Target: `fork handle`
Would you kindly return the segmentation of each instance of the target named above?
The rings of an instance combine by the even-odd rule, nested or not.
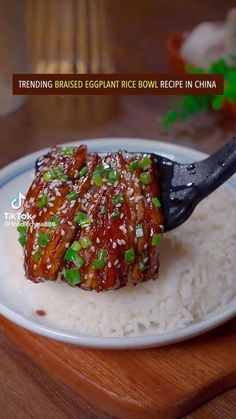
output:
[[[168,175],[168,169],[165,168],[166,159],[162,159],[162,165],[165,180],[166,175],[169,177],[169,183],[164,181],[164,187],[162,187],[162,199],[164,203],[164,217],[165,221],[164,226],[165,231],[169,231],[179,226],[188,219],[199,202],[209,195],[233,175],[236,171],[236,136],[233,139],[212,155],[201,161],[190,164],[172,163],[174,169],[169,176]]]
[[[227,143],[215,153],[204,160],[199,162],[195,163],[197,177],[196,175],[195,182],[198,198],[198,203],[207,196],[220,186],[233,175],[236,171],[236,137],[233,137],[233,139]]]

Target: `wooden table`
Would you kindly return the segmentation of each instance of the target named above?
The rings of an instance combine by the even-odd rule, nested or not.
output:
[[[54,98],[50,97],[31,97],[20,110],[0,118],[1,140],[0,167],[28,153],[50,145],[76,139],[100,137],[141,137],[173,142],[193,147],[210,153],[236,133],[236,122],[224,120],[223,116],[210,114],[196,118],[185,126],[178,125],[168,134],[161,131],[158,119],[167,109],[170,98],[149,96],[138,97],[126,96],[115,98],[109,97],[84,97],[77,99],[73,97]],[[165,54],[165,39],[170,32],[188,29],[202,20],[220,20],[225,16],[227,9],[236,4],[234,0],[221,1],[185,0],[178,2],[171,0],[125,0],[121,1],[107,1],[112,49],[117,71],[130,73],[145,72],[168,72]],[[52,418],[107,418],[107,415],[90,406],[75,393],[58,382],[54,382],[51,378],[37,368],[20,350],[1,334],[0,339],[0,417],[8,419],[33,418],[41,419]],[[234,418],[236,409],[236,389],[233,389],[211,401],[187,417],[192,418]]]

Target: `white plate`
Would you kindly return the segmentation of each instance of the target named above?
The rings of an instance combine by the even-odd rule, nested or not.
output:
[[[25,194],[32,179],[32,171],[36,159],[47,152],[47,148],[20,159],[1,170],[0,179],[1,206],[0,239],[0,263],[1,267],[0,278],[0,313],[7,318],[19,325],[29,330],[44,336],[69,343],[96,348],[115,349],[141,348],[167,345],[188,339],[206,332],[224,323],[236,315],[236,304],[235,300],[217,312],[207,316],[204,320],[194,323],[187,327],[166,333],[141,336],[137,337],[97,337],[76,333],[69,333],[65,330],[57,329],[50,327],[45,320],[42,322],[41,318],[33,316],[31,311],[24,307],[24,313],[20,308],[23,303],[17,298],[11,286],[5,287],[6,281],[10,284],[10,279],[6,275],[9,264],[4,252],[6,244],[3,239],[4,235],[4,213],[12,211],[9,204],[11,199],[20,191]],[[191,162],[203,159],[206,155],[191,149],[161,142],[134,138],[110,139],[106,138],[86,141],[82,141],[88,145],[89,149],[95,151],[116,151],[121,148],[131,151],[155,152],[169,158],[184,162]],[[234,176],[229,182],[236,190],[236,177]],[[78,145],[82,142],[73,142],[68,145]]]

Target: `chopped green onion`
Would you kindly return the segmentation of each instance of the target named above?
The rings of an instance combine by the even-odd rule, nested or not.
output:
[[[51,236],[49,234],[45,233],[39,233],[37,240],[37,242],[40,246],[45,247],[47,246],[50,240]]]
[[[83,237],[82,239],[81,237],[80,244],[81,245],[83,249],[85,249],[91,246],[92,244],[92,243],[89,237]]]
[[[152,182],[152,178],[150,173],[149,172],[145,172],[140,174],[140,179],[141,183],[144,183],[142,184],[147,185],[151,183]]]
[[[51,169],[53,179],[64,180],[68,180],[68,176],[65,173],[65,169],[62,167],[57,167],[59,168],[55,168]]]
[[[107,174],[111,171],[111,167],[110,165],[106,163],[103,163],[98,166],[98,170],[102,176]]]
[[[123,203],[124,199],[122,195],[114,195],[112,198],[112,202],[114,205],[121,204]]]
[[[81,282],[81,278],[80,273],[78,269],[64,269],[63,273],[66,280],[71,286],[74,286],[80,283]]]
[[[152,246],[157,246],[160,242],[161,238],[161,234],[158,234],[154,233],[152,237]]]
[[[144,156],[141,161],[140,164],[141,167],[144,171],[151,168],[152,162],[152,160],[146,156]]]
[[[43,175],[43,180],[48,181],[52,180],[53,179],[52,176],[51,171],[47,171],[49,172],[45,172]]]
[[[40,199],[36,201],[36,206],[40,208],[41,208],[45,207],[48,203],[50,199],[49,195],[45,194],[40,198]]]
[[[128,167],[129,172],[130,171],[134,171],[135,169],[139,167],[140,161],[141,160],[138,160],[131,162]]]
[[[106,214],[107,212],[107,210],[105,206],[102,206],[100,210],[101,215],[102,214]]]
[[[93,263],[93,264],[94,269],[98,269],[97,270],[104,268],[105,264],[105,261],[101,259],[95,259]]]
[[[76,200],[74,199],[78,198],[79,195],[78,194],[76,191],[71,191],[70,193],[66,195],[66,197],[69,201]]]
[[[26,234],[27,226],[22,224],[19,224],[17,228],[17,230],[20,234],[24,235],[22,234]]]
[[[88,216],[87,215],[86,213],[82,212],[78,212],[76,215],[74,220],[76,221],[79,225],[81,221],[86,220]]]
[[[144,233],[143,232],[142,224],[140,224],[136,226],[136,237],[139,238],[143,237]]]
[[[17,230],[19,232],[20,236],[18,240],[22,247],[25,245],[26,241],[26,236],[27,226],[21,223],[21,224],[18,225]]]
[[[21,234],[19,238],[18,239],[19,244],[20,243],[22,247],[25,245],[26,241],[26,234]]]
[[[107,255],[108,254],[106,249],[100,249],[99,251],[98,258],[101,259],[105,259]]]
[[[86,175],[88,171],[88,166],[84,166],[80,171],[79,173],[80,177],[82,177]]]
[[[94,270],[95,269],[102,269],[105,265],[105,258],[107,257],[107,253],[106,249],[100,249],[98,256],[98,259],[95,259],[93,263]]]
[[[98,187],[99,187],[103,185],[103,180],[101,174],[100,175],[99,171],[95,171],[93,175],[93,179],[92,177],[94,184]]]
[[[153,197],[152,200],[153,205],[158,208],[162,207],[161,206],[161,203],[157,197]]]
[[[62,149],[60,154],[64,156],[73,156],[74,152],[74,147],[66,147],[62,148]]]
[[[77,252],[70,247],[70,248],[67,249],[66,253],[64,259],[65,257],[65,260],[69,261],[73,261],[73,258],[76,253],[77,255]]]
[[[58,180],[68,180],[68,176],[65,173],[65,169],[62,167],[55,167],[51,169],[48,172],[44,173],[43,178],[45,181]]]
[[[76,251],[73,258],[73,261],[76,267],[79,269],[83,266],[84,262],[84,261],[81,257]]]
[[[114,218],[119,218],[120,216],[120,210],[118,209],[116,209],[112,212],[111,216]]]
[[[134,250],[135,249],[131,248],[125,251],[125,261],[128,265],[129,264],[134,262],[135,255]]]
[[[39,261],[42,255],[43,251],[43,250],[40,246],[33,256],[36,261]]]
[[[109,173],[108,179],[110,183],[116,183],[114,182],[119,181],[119,172],[117,170],[113,170],[113,168]]]
[[[71,246],[71,249],[77,252],[78,252],[80,251],[82,246],[81,245],[78,241],[74,241]]]
[[[59,217],[55,215],[53,216],[49,219],[47,223],[49,228],[53,228],[54,229],[59,225],[61,220],[60,217]]]
[[[78,269],[80,269],[84,263],[84,261],[78,253],[70,247],[67,251],[65,255],[65,259],[68,261],[72,261]]]
[[[46,172],[45,174],[44,172],[43,179],[43,180],[48,181],[52,180],[52,178],[50,172]]]
[[[81,229],[82,228],[86,228],[90,226],[91,222],[91,221],[88,217],[85,221],[84,219],[80,224]]]
[[[80,228],[85,228],[89,226],[91,224],[91,220],[90,219],[87,215],[87,214],[82,212],[78,212],[75,217],[74,220],[77,223],[82,227]]]

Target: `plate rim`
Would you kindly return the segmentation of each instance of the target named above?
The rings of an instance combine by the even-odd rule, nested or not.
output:
[[[209,317],[198,322],[193,323],[186,327],[167,332],[137,336],[107,337],[79,334],[75,334],[54,329],[40,324],[29,319],[9,308],[0,302],[0,314],[25,329],[51,339],[84,347],[88,347],[98,349],[124,349],[138,349],[165,346],[183,341],[188,340],[214,329],[232,318],[236,315],[236,306],[231,302],[226,305],[218,312],[210,314]],[[106,143],[104,150],[110,147],[116,149],[123,143],[129,148],[130,142],[135,141],[135,146],[139,145],[148,148],[150,147],[166,149],[159,154],[166,154],[178,153],[185,155],[194,154],[194,159],[202,159],[207,157],[207,154],[178,144],[161,142],[154,139],[150,139],[131,137],[101,137],[103,138],[80,139],[58,145],[63,146],[87,144],[89,148],[96,149],[98,146],[102,152],[101,143]],[[37,158],[48,151],[50,147],[36,151],[18,159],[1,169],[0,174],[0,188],[13,179],[23,173],[32,169]],[[108,139],[111,144],[107,145]]]

